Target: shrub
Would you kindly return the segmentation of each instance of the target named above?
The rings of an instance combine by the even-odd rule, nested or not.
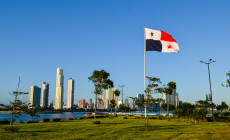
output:
[[[68,120],[74,120],[74,118],[68,118]]]
[[[163,120],[165,117],[161,115],[159,117],[158,115],[158,120]]]
[[[154,116],[153,117],[149,117],[149,119],[158,119],[158,117]]]
[[[207,117],[207,122],[213,122],[213,118],[211,117]]]
[[[144,119],[144,117],[136,116],[135,115],[135,119]]]
[[[127,117],[123,117],[123,119],[127,119]]]
[[[39,123],[39,121],[37,120],[29,120],[25,122],[28,124],[31,123]]]
[[[54,118],[53,117],[52,122],[60,122],[61,120],[61,118]]]
[[[74,118],[76,120],[79,118],[76,118],[78,117]]]
[[[50,119],[43,119],[43,122],[50,122]]]
[[[7,132],[18,132],[19,130],[19,128],[18,127],[14,127],[10,126],[11,127],[5,127],[1,129],[3,129]]]
[[[83,117],[79,117],[80,120],[85,118]]]
[[[10,121],[8,120],[0,120],[0,124],[10,124]]]
[[[93,121],[92,124],[100,124],[102,122],[98,121]]]

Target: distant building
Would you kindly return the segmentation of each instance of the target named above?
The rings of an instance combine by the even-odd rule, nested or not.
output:
[[[212,99],[211,94],[205,94],[205,101],[209,102],[210,104]]]
[[[45,82],[42,82],[42,91],[41,106],[43,108],[47,108],[48,106],[49,91],[49,84]]]
[[[127,97],[125,100],[125,106],[129,107],[129,103]]]
[[[30,89],[30,100],[29,101],[30,105],[34,106],[38,106],[36,107],[40,106],[41,91],[41,88],[37,87],[39,86],[33,85],[35,86],[31,86]]]
[[[137,98],[140,100],[144,100],[144,94],[137,94]]]
[[[72,109],[74,105],[74,80],[71,78],[69,78],[68,82],[68,86],[67,101],[67,108],[68,108]]]
[[[55,109],[63,109],[63,103],[64,105],[63,100],[63,92],[64,88],[63,90],[64,86],[63,88],[64,80],[63,69],[59,68],[57,68],[57,72],[56,83],[56,98],[55,105]]]
[[[106,109],[110,109],[110,101],[113,99],[117,100],[117,98],[114,94],[114,91],[117,89],[115,88],[109,88],[105,90],[104,93],[104,108]]]
[[[85,108],[86,103],[85,105],[85,99],[82,98],[80,101],[80,105],[79,108]]]
[[[119,102],[118,100],[118,106],[119,108],[121,104],[122,106],[122,100],[121,98]]]
[[[174,94],[175,94],[173,91],[172,95],[168,95],[168,97],[164,92],[164,96],[163,99],[164,97],[164,101],[166,104],[169,97],[169,104],[174,105]],[[177,107],[179,104],[179,100],[178,93],[176,93],[176,103]]]

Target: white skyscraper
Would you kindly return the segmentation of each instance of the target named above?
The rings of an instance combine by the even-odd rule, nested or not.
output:
[[[42,82],[42,94],[41,103],[41,107],[46,108],[48,107],[48,103],[49,93],[49,84],[45,82]]]
[[[169,98],[169,104],[174,105],[174,94],[175,94],[173,91],[172,95],[168,95],[168,96],[164,93],[163,95],[164,97],[163,96],[165,103],[167,103],[167,99]],[[177,107],[179,104],[179,100],[178,93],[176,93],[176,103]]]
[[[109,88],[105,90],[104,93],[104,108],[106,109],[110,109],[110,100],[114,99],[114,93],[115,89]]]
[[[68,108],[71,108],[69,109],[73,108],[74,102],[74,80],[71,78],[69,78],[68,83],[68,89],[67,100],[67,104]]]
[[[55,109],[63,109],[63,90],[64,86],[63,88],[64,80],[63,69],[59,68],[57,68],[57,72],[56,85],[56,98],[55,105]]]
[[[40,106],[40,102],[41,92],[41,88],[38,88],[40,87],[33,85],[35,86],[31,86],[30,89],[30,100],[29,101],[31,106]]]

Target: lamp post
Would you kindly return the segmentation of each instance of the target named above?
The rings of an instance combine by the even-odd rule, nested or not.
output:
[[[212,116],[213,114],[213,107],[212,102],[213,104],[212,94],[211,81],[210,74],[210,70],[209,66],[212,62],[213,63],[217,61],[214,61],[211,59],[210,58],[208,62],[200,61],[201,63],[209,65],[208,66],[209,79],[210,89],[211,98],[212,112]]]

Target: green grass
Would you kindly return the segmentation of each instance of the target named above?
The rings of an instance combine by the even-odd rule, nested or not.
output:
[[[183,121],[179,123],[175,118],[170,121],[153,119],[149,120],[149,124],[151,125],[150,130],[146,131],[144,127],[145,121],[144,119],[134,119],[134,117],[128,117],[129,118],[124,120],[122,116],[112,119],[106,118],[96,119],[102,122],[99,124],[92,124],[93,119],[74,120],[70,120],[63,122],[50,122],[42,123],[44,122],[29,124],[20,124],[18,123],[13,126],[20,127],[19,132],[15,133],[7,133],[1,128],[9,125],[0,125],[0,140],[9,139],[31,139],[35,140],[42,139],[230,139],[230,126],[225,126],[225,122],[217,122],[215,125],[213,122],[209,122],[205,125],[204,123],[196,125]]]

